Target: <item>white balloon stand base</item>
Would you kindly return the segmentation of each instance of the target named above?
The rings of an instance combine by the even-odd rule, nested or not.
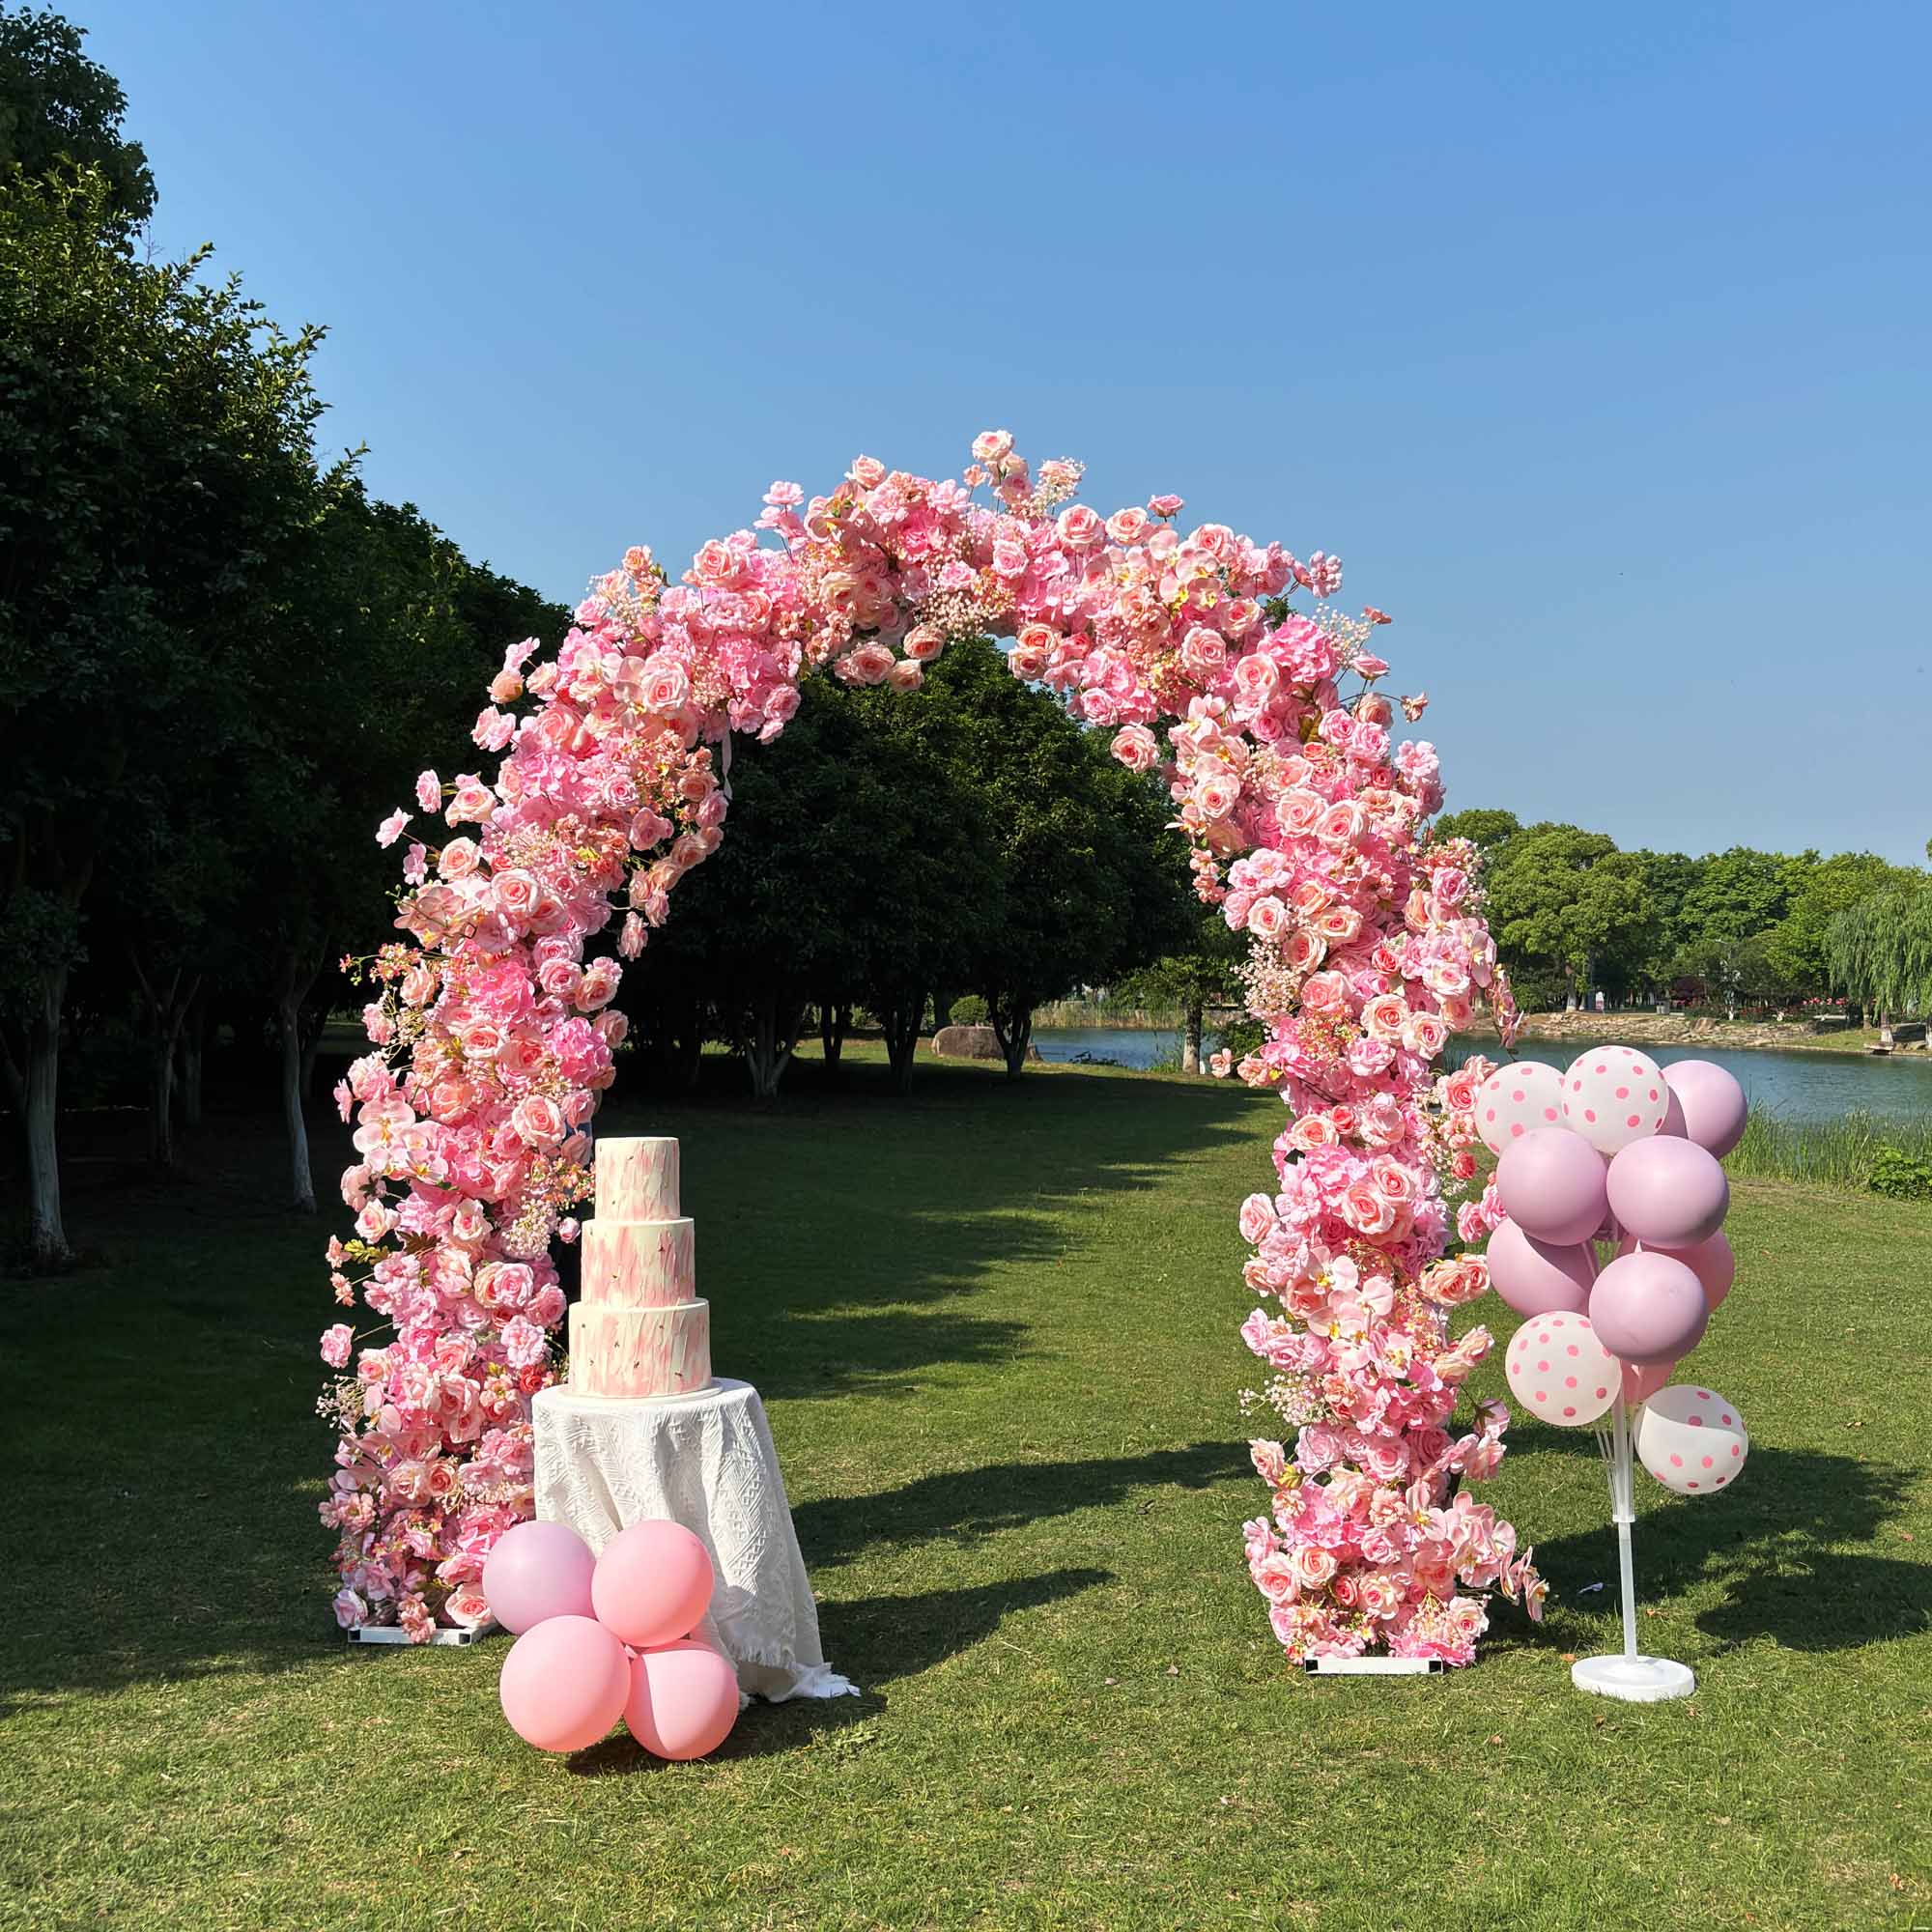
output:
[[[1676,1662],[1639,1654],[1636,1643],[1634,1582],[1632,1533],[1634,1519],[1632,1432],[1628,1410],[1620,1394],[1614,1406],[1611,1437],[1605,1448],[1613,1519],[1617,1527],[1624,1649],[1621,1655],[1602,1655],[1580,1660],[1572,1666],[1573,1684],[1582,1691],[1631,1702],[1649,1703],[1687,1697],[1695,1690],[1695,1676],[1690,1667]]]
[[[1572,1667],[1573,1684],[1581,1690],[1625,1701],[1643,1703],[1663,1701],[1690,1696],[1695,1689],[1695,1674],[1687,1666],[1676,1662],[1641,1655],[1605,1655],[1580,1660]]]

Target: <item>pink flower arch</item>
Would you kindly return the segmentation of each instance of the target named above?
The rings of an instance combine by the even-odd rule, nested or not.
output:
[[[339,1620],[399,1622],[413,1635],[488,1616],[479,1579],[491,1543],[532,1506],[531,1398],[552,1379],[550,1338],[565,1308],[551,1253],[590,1193],[587,1134],[627,1022],[609,1003],[683,877],[719,848],[727,819],[729,735],[779,736],[810,671],[912,690],[951,638],[1009,636],[1013,674],[1055,691],[1135,770],[1160,770],[1191,841],[1195,890],[1249,937],[1248,999],[1267,1037],[1239,1076],[1284,1095],[1291,1121],[1274,1147],[1275,1184],[1240,1208],[1256,1307],[1240,1332],[1265,1372],[1243,1405],[1265,1419],[1250,1449],[1270,1507],[1244,1526],[1248,1569],[1289,1660],[1370,1651],[1468,1662],[1493,1589],[1538,1612],[1544,1589],[1512,1529],[1463,1487],[1499,1463],[1507,1409],[1484,1404],[1462,1435],[1449,1427],[1461,1385],[1492,1345],[1480,1326],[1450,1342],[1447,1312],[1488,1287],[1481,1259],[1443,1259],[1453,1231],[1479,1240],[1498,1216],[1492,1195],[1449,1205],[1475,1176],[1472,1096],[1482,1065],[1437,1073],[1446,1037],[1485,1002],[1509,1036],[1516,1013],[1484,920],[1473,850],[1428,830],[1442,796],[1433,746],[1395,742],[1374,611],[1338,613],[1341,564],[1206,523],[1183,534],[1173,496],[1102,516],[1074,500],[1080,465],[1025,462],[1005,432],[987,432],[959,480],[931,481],[861,457],[829,496],[773,484],[756,527],[705,543],[676,584],[641,547],[592,586],[554,662],[532,665],[533,641],[509,652],[473,731],[497,771],[419,778],[415,815],[401,808],[378,831],[385,844],[409,837],[395,940],[368,959],[370,1043],[336,1093],[358,1155],[342,1179],[355,1235],[327,1248],[336,1300],[381,1318],[389,1339],[358,1350],[346,1322],[322,1338],[339,1440],[323,1520],[338,1532]],[[614,923],[616,957],[584,955]]]

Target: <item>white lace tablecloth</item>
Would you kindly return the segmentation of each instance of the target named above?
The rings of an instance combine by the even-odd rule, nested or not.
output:
[[[589,1397],[558,1384],[533,1399],[536,1516],[570,1524],[595,1551],[622,1528],[645,1519],[673,1519],[698,1535],[711,1556],[718,1578],[711,1610],[699,1633],[735,1662],[742,1691],[774,1700],[856,1694],[856,1688],[829,1667],[823,1654],[815,1603],[793,1526],[771,1430],[756,1390],[746,1382],[720,1378],[707,1392],[654,1402]]]

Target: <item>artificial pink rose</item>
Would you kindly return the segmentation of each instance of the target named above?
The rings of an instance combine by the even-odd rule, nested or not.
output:
[[[1338,1565],[1333,1553],[1318,1545],[1302,1543],[1292,1551],[1291,1560],[1296,1579],[1304,1590],[1320,1589],[1335,1576]]]
[[[517,1369],[528,1368],[547,1359],[548,1346],[543,1329],[525,1316],[520,1315],[513,1318],[503,1328],[501,1338],[506,1359]]]
[[[1286,1453],[1282,1442],[1256,1438],[1249,1441],[1251,1460],[1258,1475],[1271,1488],[1279,1488],[1284,1481],[1287,1465]]]
[[[1412,1014],[1405,1029],[1405,1041],[1410,1050],[1426,1060],[1433,1060],[1440,1053],[1448,1037],[1448,1028],[1437,1015],[1424,1012]]]
[[[887,682],[895,691],[908,692],[920,689],[923,681],[923,672],[920,664],[909,659],[902,659],[895,662],[887,675]]]
[[[338,1626],[345,1630],[361,1628],[367,1622],[368,1606],[353,1589],[343,1587],[333,1599],[332,1609]]]
[[[1303,1009],[1318,1015],[1335,1014],[1346,1011],[1348,1007],[1348,982],[1341,973],[1331,970],[1312,974],[1303,983],[1300,996]]]
[[[1254,901],[1247,914],[1246,926],[1249,931],[1268,939],[1278,938],[1288,927],[1289,912],[1282,900],[1270,894]]]
[[[325,1331],[321,1339],[321,1358],[329,1366],[337,1369],[347,1366],[353,1343],[353,1331],[347,1323],[337,1323]]]
[[[1395,1225],[1396,1209],[1378,1189],[1365,1180],[1350,1184],[1343,1195],[1342,1208],[1345,1217],[1358,1232],[1371,1236],[1388,1232]]]
[[[1115,734],[1111,746],[1112,755],[1127,769],[1137,773],[1149,771],[1159,759],[1159,745],[1154,735],[1145,724],[1133,724],[1122,727]]]
[[[1062,512],[1055,527],[1062,545],[1075,551],[1086,551],[1099,547],[1105,540],[1107,534],[1104,523],[1096,511],[1086,505],[1074,503]]]
[[[1238,1223],[1243,1239],[1251,1243],[1259,1243],[1275,1228],[1277,1218],[1273,1202],[1265,1195],[1258,1192],[1250,1195],[1243,1203],[1239,1212]]]
[[[443,879],[453,881],[468,877],[475,871],[480,862],[480,848],[475,840],[466,837],[452,839],[441,848],[438,860],[438,871]]]
[[[1225,819],[1233,810],[1240,796],[1240,781],[1233,774],[1224,770],[1214,770],[1198,780],[1192,790],[1192,800],[1208,820],[1214,821]]]
[[[1137,507],[1119,509],[1106,521],[1106,535],[1115,543],[1124,547],[1138,544],[1146,537],[1150,521],[1147,511]]]
[[[1208,1064],[1210,1073],[1217,1078],[1227,1078],[1232,1070],[1233,1057],[1231,1050],[1222,1049],[1210,1054]]]
[[[378,844],[386,847],[394,843],[408,824],[410,813],[398,808],[381,822],[376,836]]]
[[[496,872],[491,881],[491,897],[496,909],[512,922],[526,921],[535,910],[543,890],[540,881],[531,873],[519,867]]]
[[[1338,850],[1358,842],[1366,828],[1366,816],[1361,807],[1351,801],[1343,801],[1330,807],[1323,812],[1315,829],[1316,835],[1324,844]]]
[[[1319,794],[1299,787],[1293,787],[1283,793],[1276,802],[1276,818],[1282,831],[1292,837],[1313,834],[1326,809]]]
[[[1401,1041],[1410,1012],[1399,994],[1388,993],[1370,1000],[1362,1010],[1362,1021],[1370,1037],[1393,1044]]]
[[[925,663],[936,659],[945,648],[945,635],[937,626],[929,623],[917,626],[908,633],[903,642],[904,656],[917,663]]]
[[[554,1149],[564,1138],[565,1124],[561,1111],[555,1102],[547,1095],[532,1094],[524,1096],[512,1111],[511,1122],[513,1129],[526,1145],[541,1150]]]
[[[621,980],[621,969],[616,960],[609,957],[600,957],[589,964],[583,971],[576,996],[576,1005],[583,1011],[594,1011],[608,1005],[615,993]]]
[[[970,451],[977,463],[993,464],[1000,462],[1013,449],[1014,439],[1009,431],[983,431],[974,438]]]

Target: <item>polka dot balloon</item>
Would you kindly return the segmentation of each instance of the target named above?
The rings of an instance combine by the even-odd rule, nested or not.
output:
[[[1478,1089],[1474,1111],[1477,1132],[1490,1151],[1499,1154],[1511,1141],[1536,1129],[1560,1125],[1563,1077],[1554,1067],[1538,1062],[1520,1062],[1497,1067]]]
[[[1605,1154],[1613,1155],[1631,1143],[1656,1135],[1663,1124],[1670,1102],[1670,1090],[1657,1063],[1633,1049],[1618,1045],[1600,1045],[1578,1056],[1561,1077],[1561,1122]]]
[[[1682,1495],[1703,1495],[1730,1486],[1742,1470],[1748,1451],[1748,1437],[1742,1416],[1726,1399],[1706,1387],[1679,1383],[1649,1397],[1634,1418],[1633,1449],[1645,1469],[1664,1487]]]
[[[1518,1330],[1505,1355],[1505,1373],[1511,1391],[1539,1418],[1559,1428],[1585,1427],[1600,1419],[1613,1405],[1622,1382],[1622,1366],[1598,1339],[1587,1317],[1568,1312],[1531,1318]]]

